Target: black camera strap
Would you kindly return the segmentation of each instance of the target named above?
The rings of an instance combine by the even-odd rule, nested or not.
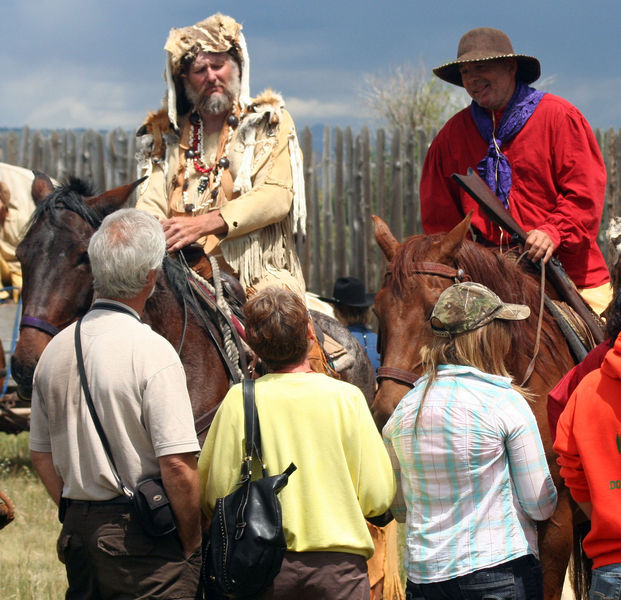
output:
[[[77,362],[82,388],[84,392],[87,405],[97,432],[110,463],[114,475],[118,485],[123,494],[129,498],[133,497],[133,492],[123,483],[113,457],[111,447],[102,425],[95,409],[88,385],[84,364],[80,332],[81,324],[83,317],[80,317],[75,328],[75,345]],[[91,310],[98,309],[112,310],[112,311],[124,313],[136,318],[133,313],[119,305],[111,303],[99,302],[94,305]]]

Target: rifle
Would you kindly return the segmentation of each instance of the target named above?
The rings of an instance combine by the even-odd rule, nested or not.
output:
[[[466,176],[455,173],[451,176],[478,204],[486,216],[513,236],[519,239],[523,244],[526,240],[527,234],[504,207],[500,201],[480,176],[470,167]],[[579,293],[557,258],[553,256],[546,265],[546,278],[560,296],[582,319],[590,331],[597,345],[605,340],[602,326],[591,309]]]

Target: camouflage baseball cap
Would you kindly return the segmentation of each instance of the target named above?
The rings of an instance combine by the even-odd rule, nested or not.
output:
[[[433,310],[430,321],[433,332],[439,336],[447,337],[474,330],[487,324],[494,319],[513,320],[524,320],[530,315],[530,308],[525,305],[504,303],[496,294],[486,287],[478,283],[472,282],[456,283],[442,292]]]

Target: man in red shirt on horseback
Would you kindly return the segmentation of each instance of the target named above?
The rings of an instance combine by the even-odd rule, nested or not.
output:
[[[422,225],[426,234],[449,231],[472,209],[471,235],[478,241],[505,246],[511,241],[509,235],[486,217],[473,199],[450,178],[453,173],[465,174],[468,168],[476,169],[512,216],[528,232],[525,248],[531,261],[548,261],[555,253],[586,301],[600,314],[613,298],[609,272],[597,242],[605,194],[606,172],[600,150],[590,127],[580,111],[562,98],[528,87],[540,76],[540,63],[535,57],[514,53],[511,42],[504,32],[490,28],[479,28],[467,32],[459,42],[457,59],[434,69],[435,75],[447,82],[464,87],[472,99],[472,103],[448,121],[434,140],[425,159],[420,188]]]

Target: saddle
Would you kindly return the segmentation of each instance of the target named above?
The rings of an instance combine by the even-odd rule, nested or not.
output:
[[[245,357],[245,365],[252,365],[241,370],[245,378],[252,374],[256,376],[264,375],[264,369],[244,340],[245,317],[243,312],[246,296],[240,283],[222,257],[206,255],[201,246],[194,244],[183,249],[180,253],[182,261],[189,269],[188,275],[190,283],[201,296],[203,301],[213,313],[219,308],[214,303],[214,296],[203,282],[196,278],[194,273],[214,287],[214,270],[216,270],[223,292],[223,299],[227,304],[235,318],[233,324],[237,330],[238,351],[241,357]],[[323,332],[311,313],[311,319],[318,343],[310,350],[309,357],[313,370],[329,374],[339,379],[338,373],[353,364],[353,358],[348,355],[344,347],[337,341]]]

